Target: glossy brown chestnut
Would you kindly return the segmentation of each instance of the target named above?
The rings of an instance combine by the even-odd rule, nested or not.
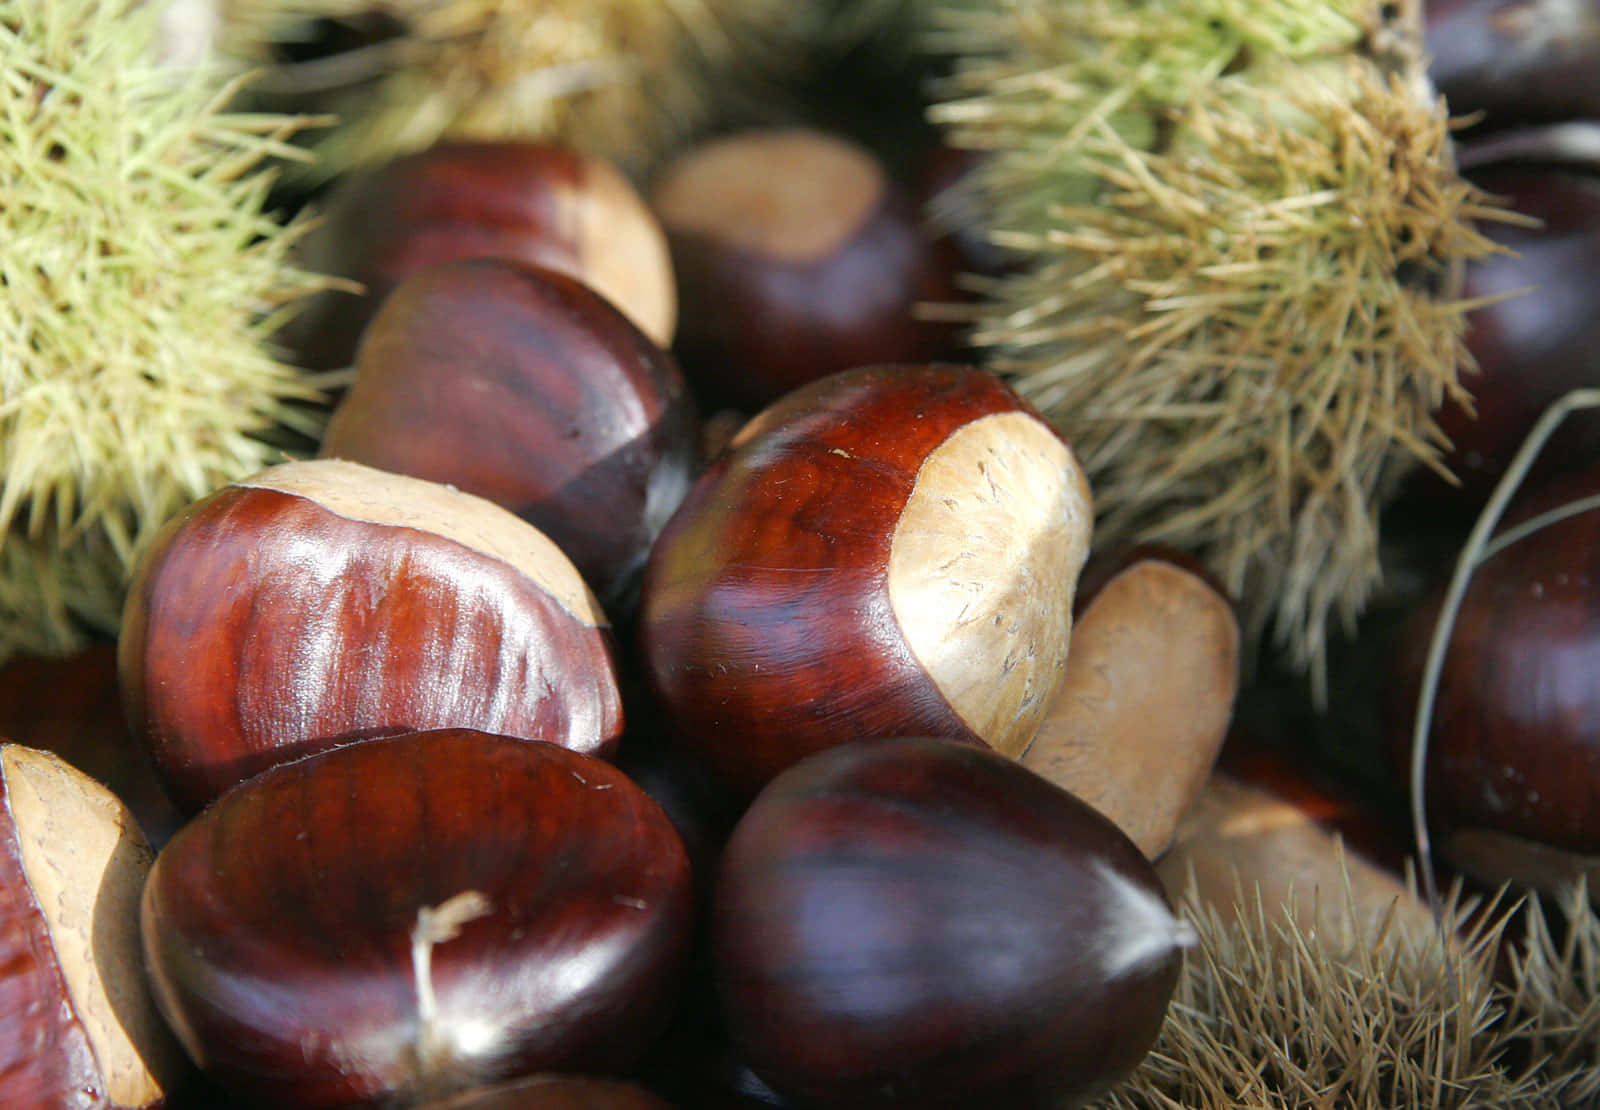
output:
[[[1593,869],[1600,858],[1600,596],[1600,512],[1590,508],[1509,544],[1478,567],[1466,592],[1443,660],[1428,747],[1427,805],[1446,853],[1458,866],[1496,882],[1511,880],[1537,885]],[[1416,608],[1402,629],[1395,664],[1390,717],[1397,767],[1409,767],[1420,679],[1446,588],[1442,573],[1431,594]],[[1547,482],[1518,500],[1502,529],[1579,498],[1600,496],[1600,469]]]
[[[698,467],[698,420],[676,363],[603,298],[581,283],[555,271],[503,259],[473,259],[442,264],[414,273],[389,296],[367,329],[357,357],[354,384],[333,413],[320,453],[455,486],[493,501],[533,523],[572,559],[611,615],[620,620],[636,594],[638,575],[657,534],[686,491]]]
[[[628,179],[608,162],[547,142],[445,142],[341,181],[327,201],[320,221],[305,239],[299,262],[308,270],[358,281],[365,292],[329,292],[287,326],[283,340],[301,363],[320,369],[350,365],[363,329],[382,300],[407,276],[429,265],[462,258],[491,256],[519,259],[571,274],[612,302],[660,346],[670,345],[676,328],[677,300],[667,243],[658,221]]]
[[[1600,175],[1557,167],[1502,165],[1476,171],[1473,181],[1506,200],[1516,212],[1539,221],[1537,227],[1494,223],[1483,232],[1507,251],[1477,260],[1466,269],[1465,298],[1502,298],[1471,313],[1467,341],[1477,367],[1461,379],[1475,398],[1471,413],[1457,405],[1445,405],[1438,419],[1454,447],[1444,460],[1472,500],[1484,499],[1539,416],[1568,390],[1600,385],[1600,351],[1595,321],[1600,318]],[[1580,412],[1568,420],[1541,456],[1540,469],[1547,473],[1580,468],[1600,452],[1600,416]]]
[[[1422,5],[1430,77],[1448,102],[1453,116],[1481,116],[1481,127],[1496,128],[1539,121],[1600,118],[1600,5],[1593,0],[1428,0]]]
[[[921,362],[948,356],[953,344],[950,328],[918,318],[917,305],[953,299],[953,256],[937,246],[916,205],[869,152],[839,137],[803,128],[742,132],[690,150],[664,169],[651,191],[652,204],[669,238],[683,312],[677,347],[692,385],[709,407],[727,405],[752,411],[798,386],[837,371],[879,362]]]
[[[1062,1105],[1128,1073],[1145,1055],[1160,1029],[1192,929],[1172,915],[1150,863],[1113,824],[1081,801],[997,753],[947,741],[892,738],[842,746],[812,757],[776,778],[743,816],[721,861],[712,913],[712,952],[730,1033],[765,1083],[804,1106],[1025,1107]]]
[[[1240,683],[1240,632],[1233,604],[1201,574],[1158,554],[1135,555],[1098,587],[1076,617],[1062,688],[1021,760],[1024,765],[1071,792],[1113,820],[1152,860],[1168,847],[1181,818],[1207,781],[1226,737]]]
[[[415,1110],[672,1110],[670,1104],[644,1088],[621,1080],[571,1076],[545,1075],[532,1077],[516,1082],[467,1092],[442,1101],[423,1104]]]
[[[151,753],[157,773],[181,809],[192,813],[237,782],[278,762],[350,740],[427,728],[468,727],[555,742],[588,753],[609,755],[621,736],[622,713],[610,632],[602,611],[572,564],[536,529],[503,508],[446,486],[342,461],[317,460],[283,464],[229,485],[193,505],[163,528],[135,572],[119,644],[119,672],[129,724]]]
[[[34,748],[50,751],[108,788],[129,807],[152,846],[159,849],[183,821],[161,785],[144,751],[130,741],[118,683],[116,645],[102,641],[63,658],[17,657],[0,666],[0,737]]]
[[[19,1108],[50,1107],[114,1110],[162,1107],[185,1072],[182,1056],[156,1009],[143,975],[137,904],[153,855],[130,812],[111,792],[54,755],[15,744],[0,744],[0,1105]]]
[[[661,535],[646,570],[639,622],[644,666],[676,735],[732,791],[748,799],[773,775],[805,755],[846,740],[911,734],[957,737],[1019,756],[1056,696],[1064,672],[1075,581],[1086,557],[1092,516],[1087,485],[1068,445],[1003,384],[974,368],[899,366],[847,371],[794,392],[753,419],[698,482]]]
[[[222,797],[169,841],[151,871],[142,902],[143,941],[158,1002],[190,1054],[207,1073],[244,1096],[272,1107],[325,1107],[424,1098],[550,1070],[603,1074],[627,1067],[660,1031],[681,973],[692,913],[689,867],[681,843],[662,810],[610,764],[549,744],[452,728],[352,744],[270,769]]]

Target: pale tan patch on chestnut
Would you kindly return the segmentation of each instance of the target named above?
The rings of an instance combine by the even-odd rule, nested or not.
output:
[[[1064,674],[1076,582],[1088,553],[1093,511],[1086,479],[1070,450],[1047,426],[1029,414],[1012,412],[983,417],[958,429],[925,459],[892,538],[887,584],[893,611],[910,648],[957,715],[989,745],[1014,758],[1022,753],[1056,696]]]
[[[683,157],[670,168],[654,190],[654,206],[666,227],[675,232],[704,236],[733,247],[800,264],[830,257],[857,232],[888,191],[886,175],[870,155],[848,142],[818,132],[794,129],[740,135],[713,142]]]
[[[1571,887],[1580,879],[1585,879],[1591,902],[1600,907],[1600,857],[1563,849],[1511,834],[1487,829],[1463,829],[1450,832],[1444,840],[1443,853],[1456,867],[1490,885],[1510,884],[1520,889],[1529,889],[1555,894]]]
[[[582,188],[564,192],[561,203],[574,209],[570,218],[561,219],[562,226],[576,225],[580,277],[627,316],[641,331],[662,348],[669,347],[675,334],[678,310],[674,275],[667,240],[658,220],[625,176],[605,160],[593,159],[586,161]]]
[[[1239,630],[1231,604],[1199,576],[1160,559],[1145,559],[1121,571],[1104,585],[1076,621],[1063,686],[1021,763],[1083,799],[1115,822],[1152,859],[1169,845],[1182,815],[1206,782],[1225,738],[1239,683]]]
[[[377,525],[410,528],[433,534],[501,562],[521,572],[580,621],[594,628],[608,623],[599,604],[570,560],[551,539],[516,515],[487,500],[451,487],[334,458],[284,463],[232,484],[238,487],[268,489],[309,499],[338,516]]]
[[[144,981],[139,929],[139,899],[154,856],[132,814],[114,794],[55,755],[15,745],[0,746],[0,775],[4,778],[7,809],[15,827],[22,869],[47,926],[72,1008],[85,1031],[110,1105],[135,1107],[153,1104],[162,1096],[162,1075],[170,1076],[177,1049],[155,1008]]]
[[[1340,838],[1321,827],[1304,812],[1273,793],[1217,773],[1210,778],[1181,823],[1172,847],[1156,866],[1171,895],[1192,893],[1201,903],[1215,907],[1226,919],[1236,918],[1253,906],[1256,892],[1265,911],[1281,920],[1293,918],[1302,932],[1319,931],[1334,948],[1375,934],[1393,914],[1394,925],[1418,936],[1435,929],[1434,917],[1425,902],[1396,876],[1342,845]]]

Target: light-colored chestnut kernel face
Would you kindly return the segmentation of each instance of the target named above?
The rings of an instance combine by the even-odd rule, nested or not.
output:
[[[52,754],[15,745],[0,747],[0,775],[4,776],[6,808],[14,825],[23,871],[50,932],[54,952],[74,1010],[83,1026],[111,1106],[142,1106],[154,1103],[163,1093],[159,1076],[176,1050],[154,1008],[144,982],[138,924],[139,898],[154,855],[130,812],[110,791]]]
[[[806,263],[831,256],[857,231],[888,190],[886,175],[868,154],[845,141],[806,130],[782,130],[730,137],[688,154],[667,172],[654,193],[655,208],[670,230],[709,237],[733,247],[797,263]]]
[[[238,487],[268,489],[309,499],[335,515],[378,525],[410,528],[436,535],[515,568],[546,592],[578,620],[594,628],[608,623],[597,601],[568,557],[545,535],[514,514],[489,501],[446,486],[334,458],[285,463],[234,483]]]
[[[958,429],[924,460],[893,537],[887,583],[893,611],[911,650],[958,716],[995,749],[1013,757],[1020,756],[1057,695],[1064,671],[1076,581],[1088,554],[1093,509],[1086,480],[1070,449],[1040,420],[1022,412],[984,417]]]
[[[565,192],[559,202],[572,213],[561,224],[576,226],[581,278],[620,310],[653,341],[664,348],[671,346],[677,319],[676,289],[667,240],[660,224],[628,179],[608,162],[596,159],[586,161],[582,187]]]

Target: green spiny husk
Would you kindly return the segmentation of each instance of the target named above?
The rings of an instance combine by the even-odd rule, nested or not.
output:
[[[127,0],[0,0],[0,236],[6,245],[0,260],[0,630],[0,655],[65,653],[117,627],[129,569],[142,543],[179,508],[227,479],[260,469],[279,453],[264,440],[283,427],[305,427],[318,389],[298,371],[272,358],[265,340],[295,302],[324,283],[286,264],[292,231],[274,222],[264,210],[269,178],[252,172],[264,158],[285,153],[297,120],[229,113],[233,87],[213,72],[160,65],[159,6]]]
[[[1238,894],[1246,911],[1235,915],[1187,897],[1182,910],[1199,932],[1156,1047],[1132,1077],[1094,1105],[1100,1110],[1287,1110],[1314,1107],[1366,1110],[1431,1107],[1441,1110],[1552,1110],[1592,1105],[1600,1084],[1600,919],[1580,887],[1563,896],[1554,912],[1534,902],[1513,906],[1501,895],[1492,914],[1453,893],[1440,913],[1447,929],[1419,934],[1394,917],[1354,943],[1300,928],[1293,912],[1263,905],[1258,892]],[[1513,940],[1507,925],[1522,914],[1521,936]],[[1503,951],[1510,971],[1495,975]]]
[[[1432,414],[1445,399],[1468,400],[1457,373],[1470,362],[1463,340],[1467,305],[1456,296],[1463,263],[1495,249],[1474,225],[1503,212],[1456,173],[1445,111],[1423,80],[1416,10],[1351,0],[1167,0],[1005,0],[983,11],[945,10],[934,44],[956,56],[956,72],[931,112],[956,144],[990,152],[973,182],[994,240],[1021,262],[1017,274],[985,285],[972,336],[991,364],[1050,417],[1079,451],[1096,493],[1098,546],[1150,540],[1189,549],[1210,564],[1237,598],[1253,636],[1271,628],[1294,661],[1318,678],[1332,621],[1353,622],[1380,580],[1378,517],[1399,474],[1416,463],[1437,466],[1444,440]]]
[[[443,139],[558,141],[638,173],[705,123],[718,100],[750,88],[763,68],[778,68],[784,57],[773,45],[785,11],[782,0],[218,0],[222,14],[221,48],[225,56],[266,71],[251,87],[264,105],[332,114],[338,124],[309,136],[318,158],[302,167],[306,175],[325,178],[421,149]],[[376,18],[397,29],[393,35],[361,48],[307,60],[286,59],[283,46],[315,40],[318,23],[356,24]]]

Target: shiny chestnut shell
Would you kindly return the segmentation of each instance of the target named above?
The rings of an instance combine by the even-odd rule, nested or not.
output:
[[[340,1106],[550,1070],[616,1071],[643,1053],[669,1013],[693,914],[689,867],[682,845],[662,809],[610,764],[546,743],[453,728],[364,741],[273,768],[226,794],[177,834],[158,856],[144,891],[141,918],[146,960],[161,1009],[196,1062],[224,1086],[275,1107]],[[423,1053],[415,940],[420,918],[470,891],[482,896],[484,909],[430,949],[434,1054]]]
[[[807,1106],[1045,1106],[1126,1074],[1144,1057],[1163,1021],[1190,931],[1171,915],[1151,865],[1114,825],[1075,797],[996,753],[948,741],[896,738],[844,745],[807,759],[775,779],[757,798],[734,831],[719,868],[711,919],[714,967],[732,1038],[757,1074],[777,1092]]]

